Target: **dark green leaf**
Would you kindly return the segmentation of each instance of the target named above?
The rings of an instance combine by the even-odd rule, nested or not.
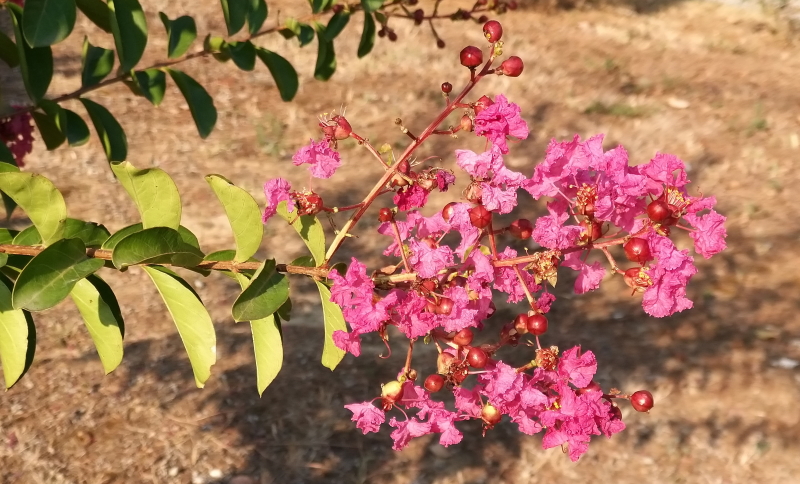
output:
[[[101,0],[75,0],[78,8],[99,28],[108,33],[112,32],[111,22],[110,18],[111,14],[109,9],[107,3]]]
[[[11,388],[21,377],[25,373],[33,359],[33,352],[35,348],[35,331],[29,313],[12,307],[11,298],[11,292],[6,281],[4,277],[0,285],[0,360],[4,375],[6,389]]]
[[[190,267],[195,266],[203,260],[203,253],[197,248],[185,242],[177,230],[166,227],[153,227],[129,235],[118,242],[113,250],[112,261],[116,268],[121,269],[130,265],[143,264],[166,264]]]
[[[14,29],[20,70],[27,93],[34,102],[41,100],[45,95],[52,79],[53,71],[53,61],[52,52],[50,46],[31,48],[23,37],[21,28],[22,20],[22,9],[15,4],[6,3],[6,8],[10,11]]]
[[[63,40],[72,32],[76,19],[76,8],[74,0],[26,0],[24,4],[23,17],[23,31],[28,44],[32,47],[41,47],[53,45]]]
[[[82,87],[84,88],[96,85],[106,77],[113,70],[114,64],[114,51],[94,46],[88,41],[88,37],[85,37],[83,45],[82,56]]]
[[[78,147],[87,143],[90,136],[89,128],[85,122],[79,115],[72,111],[67,109],[64,109],[66,124],[66,136],[68,144],[72,147]]]
[[[53,150],[59,147],[66,139],[65,135],[60,131],[56,123],[56,120],[44,113],[36,111],[31,113],[40,134],[45,143],[47,150]]]
[[[105,240],[102,244],[101,248],[105,250],[111,250],[113,251],[119,241],[132,234],[143,230],[143,223],[137,223],[125,227],[116,232]],[[179,226],[178,231],[183,241],[199,250],[199,244],[195,235],[183,226]],[[210,261],[214,259],[206,259]]]
[[[145,15],[138,0],[108,0],[111,24],[117,52],[120,62],[120,70],[129,71],[139,62],[146,47],[148,31]]]
[[[15,308],[22,308],[32,311],[38,311],[51,308],[67,297],[77,282],[103,267],[104,263],[101,259],[88,258],[86,254],[86,247],[81,239],[61,239],[46,248],[32,259],[24,268],[17,279],[12,294],[12,303]]]
[[[2,32],[0,32],[0,60],[4,61],[10,68],[16,67],[19,63],[19,55],[15,43],[7,36]]]
[[[166,74],[160,69],[151,68],[146,70],[138,71],[133,71],[133,77],[141,95],[148,99],[154,106],[159,106],[163,99],[166,88]]]
[[[292,303],[290,298],[287,298],[283,305],[275,312],[282,320],[286,321],[290,321],[291,317]]]
[[[15,169],[11,169],[14,171],[18,171],[18,168],[16,166],[16,162],[12,153],[9,149],[4,143],[0,143],[0,163],[12,165]],[[9,171],[8,169],[1,171]]]
[[[319,220],[314,216],[305,216],[297,217],[295,213],[288,213],[286,207],[286,202],[282,202],[278,205],[277,212],[285,221],[292,223],[292,225],[304,241],[308,247],[315,260],[317,265],[321,265],[324,261],[325,257],[325,233]]]
[[[324,26],[318,25],[318,54],[314,74],[315,79],[325,81],[329,79],[334,74],[337,65],[333,42],[324,39],[326,30],[325,30]]]
[[[4,143],[0,143],[0,173],[5,172],[19,172],[19,169],[16,165],[13,156]],[[17,205],[15,201],[3,192],[0,192],[0,198],[2,198],[6,216],[6,220],[8,221]]]
[[[214,105],[213,100],[204,88],[192,78],[181,71],[173,69],[167,69],[170,75],[176,84],[186,100],[198,130],[200,137],[204,139],[208,137],[216,124],[217,118],[217,111]]]
[[[168,174],[159,168],[137,169],[128,161],[120,163],[115,163],[111,165],[112,170],[136,205],[142,219],[144,229],[160,226],[176,229],[179,227],[182,210],[179,193],[174,182]]]
[[[255,47],[250,41],[245,41],[241,42],[232,42],[227,44],[228,51],[236,66],[245,71],[251,71],[254,69],[255,65],[256,52]]]
[[[301,23],[299,27],[298,39],[301,47],[307,45],[313,41],[315,36],[315,31],[313,27],[307,24]]]
[[[334,303],[330,301],[331,295],[330,290],[321,282],[315,281],[320,293],[323,310],[325,335],[324,346],[321,361],[324,366],[332,370],[337,366],[344,356],[345,352],[336,346],[333,340],[333,333],[338,330],[347,332],[345,321],[340,307]]]
[[[172,21],[165,14],[160,12],[159,15],[166,30],[168,35],[168,58],[178,58],[185,54],[188,49],[197,36],[196,24],[193,18],[189,16],[182,16]]]
[[[221,0],[221,4],[229,37],[240,31],[244,25],[249,8],[249,0]]]
[[[249,0],[250,3],[247,15],[248,29],[250,35],[255,35],[260,30],[268,16],[268,8],[265,0]]]
[[[257,376],[257,388],[260,396],[268,386],[273,381],[282,368],[283,358],[283,352],[281,328],[280,322],[273,314],[263,319],[251,321],[251,332],[252,330]]]
[[[328,23],[323,36],[328,41],[333,41],[342,31],[350,20],[350,13],[341,10],[332,16]]]
[[[378,9],[384,4],[385,0],[361,0],[362,6],[365,12],[369,12],[369,13],[373,12]]]
[[[359,58],[361,58],[369,54],[374,46],[376,30],[375,22],[370,13],[365,10],[364,16],[364,25],[357,53]]]
[[[285,303],[289,293],[289,286],[287,277],[283,274],[275,272],[275,261],[271,259],[265,261],[253,277],[248,285],[235,301],[232,308],[232,314],[235,321],[242,321],[262,319],[272,314]]]
[[[63,237],[67,212],[63,196],[49,180],[40,175],[23,172],[12,172],[0,173],[0,190],[12,198],[23,210],[37,228],[45,245],[49,245]]]
[[[263,235],[263,225],[261,221],[261,212],[255,199],[246,191],[236,186],[220,175],[209,175],[204,177],[222,204],[232,228],[237,247],[235,261],[240,262],[246,261],[256,253],[261,243]]]
[[[108,161],[124,161],[127,157],[127,138],[123,129],[110,112],[105,107],[86,98],[79,99],[87,111],[105,151]]]
[[[210,375],[210,367],[216,363],[216,339],[212,321],[200,298],[187,283],[173,272],[159,266],[143,266],[143,270],[150,276],[162,297],[175,323],[188,354],[195,377],[196,385],[202,388]]]
[[[332,4],[334,0],[312,0],[312,13],[318,13],[326,11]]]
[[[299,82],[297,73],[293,66],[284,58],[274,52],[264,49],[258,48],[257,53],[262,62],[266,65],[274,79],[278,88],[283,101],[291,101],[297,93]]]
[[[92,275],[77,282],[70,294],[80,313],[94,343],[106,374],[110,373],[121,363],[123,355],[123,344],[124,324],[116,298],[108,285],[96,275]]]
[[[278,30],[278,31],[284,38],[288,40],[300,34],[300,25],[296,18],[290,17],[284,22],[284,27]],[[313,34],[313,28],[312,31]]]

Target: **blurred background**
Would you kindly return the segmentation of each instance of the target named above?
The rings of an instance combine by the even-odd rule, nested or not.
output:
[[[67,302],[37,316],[38,348],[32,369],[13,389],[0,395],[0,481],[10,483],[416,483],[532,483],[612,480],[616,483],[798,483],[800,456],[800,298],[800,223],[792,208],[800,178],[800,62],[796,5],[766,1],[626,0],[616,1],[530,1],[498,18],[504,26],[505,55],[520,55],[526,66],[521,78],[487,78],[473,95],[502,93],[521,106],[532,136],[513,147],[506,162],[529,176],[550,140],[605,133],[605,148],[624,144],[633,163],[644,163],[661,150],[686,160],[694,190],[719,198],[718,210],[728,217],[728,250],[709,261],[695,258],[700,271],[687,290],[696,308],[666,319],[649,318],[619,278],[609,278],[596,293],[573,298],[569,273],[563,271],[545,344],[568,348],[577,343],[598,354],[598,381],[606,388],[653,391],[656,404],[650,414],[639,414],[622,404],[627,430],[611,439],[597,438],[577,464],[557,449],[541,450],[541,436],[526,437],[505,421],[481,439],[479,425],[463,425],[464,443],[443,449],[435,435],[417,439],[403,452],[393,452],[388,431],[362,437],[342,405],[373,398],[403,363],[402,339],[394,339],[395,355],[385,361],[377,357],[386,350],[377,338],[367,338],[361,358],[346,357],[334,373],[319,365],[323,336],[318,294],[305,280],[292,278],[294,317],[283,326],[286,354],[282,372],[261,397],[257,395],[249,326],[232,322],[229,309],[240,289],[222,276],[186,275],[209,308],[218,332],[218,361],[204,390],[196,388],[182,343],[157,292],[141,270],[103,274],[118,296],[127,325],[123,365],[106,377],[76,308]],[[261,185],[269,178],[284,176],[299,188],[309,183],[305,169],[290,164],[295,150],[319,135],[316,116],[344,106],[356,133],[402,150],[407,140],[392,122],[399,116],[411,130],[424,128],[443,105],[439,85],[448,80],[459,90],[469,75],[457,60],[464,45],[485,45],[479,23],[440,21],[435,25],[447,48],[438,49],[429,28],[398,19],[391,21],[399,40],[378,39],[372,54],[360,60],[356,54],[362,24],[358,13],[336,41],[338,71],[328,83],[313,80],[316,44],[304,48],[273,34],[257,42],[289,58],[302,77],[295,102],[282,103],[268,70],[260,63],[251,74],[206,58],[187,62],[182,67],[211,92],[220,115],[216,129],[206,141],[200,141],[183,98],[172,86],[157,110],[119,84],[90,94],[119,118],[128,135],[132,164],[164,168],[177,182],[184,202],[183,224],[197,234],[206,253],[234,244],[225,215],[202,176],[220,173],[264,202]],[[104,223],[113,231],[139,220],[134,205],[114,180],[96,137],[86,147],[48,152],[38,140],[25,169],[48,176],[64,193],[71,216]],[[313,184],[329,206],[359,202],[383,170],[361,149],[348,140],[339,144],[344,164],[332,180]],[[163,58],[166,44],[157,12],[196,17],[199,36],[226,31],[218,2],[143,0],[151,33],[144,66]],[[49,93],[59,96],[80,86],[80,45],[85,33],[94,44],[113,49],[113,40],[81,17],[75,32],[55,49],[57,71]],[[379,254],[386,245],[371,211],[340,255],[371,254],[371,269],[387,263]],[[259,255],[288,262],[305,251],[292,229],[273,219]],[[420,158],[439,156],[444,166],[454,166],[454,148],[481,149],[482,140],[471,137],[433,139],[419,151]],[[271,1],[271,21],[309,12],[304,2]],[[520,310],[502,306],[485,331],[495,331]],[[517,213],[533,220],[543,207],[528,200]],[[433,370],[431,349],[420,352],[420,372]],[[18,229],[30,223],[17,212],[10,225]],[[466,4],[445,0],[440,10],[453,11]],[[451,199],[438,196],[426,214]]]

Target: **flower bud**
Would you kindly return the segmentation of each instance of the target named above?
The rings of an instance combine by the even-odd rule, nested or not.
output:
[[[499,423],[502,417],[502,413],[496,408],[489,403],[488,403],[483,406],[481,413],[481,417],[488,427],[492,427],[498,423]]]
[[[453,87],[451,83],[447,82],[443,82],[441,86],[441,89],[443,93],[448,94],[451,92]]]
[[[643,264],[653,259],[648,241],[642,238],[634,237],[626,242],[623,247],[626,257],[631,261]]]
[[[478,47],[472,46],[466,46],[460,53],[460,61],[462,65],[471,69],[474,69],[483,63],[483,56],[482,51]]]
[[[394,214],[392,210],[386,207],[380,209],[378,218],[380,222],[385,222],[383,223],[389,222],[394,219]]]
[[[502,36],[503,32],[502,26],[499,21],[494,20],[490,20],[483,25],[483,33],[486,38],[490,43],[494,43],[500,40]]]
[[[498,71],[504,75],[510,77],[518,77],[523,71],[524,66],[522,61],[519,57],[515,56],[511,56],[500,64]]]
[[[477,115],[486,108],[494,104],[494,103],[488,96],[484,95],[476,101],[473,105],[474,112],[476,116]]]
[[[465,346],[469,345],[472,341],[474,336],[472,332],[469,328],[464,328],[455,335],[453,339],[453,343],[460,346]]]
[[[528,318],[527,324],[527,328],[528,332],[536,336],[543,335],[547,331],[548,327],[548,322],[547,318],[543,315],[539,314],[534,314]]]
[[[491,224],[492,218],[492,213],[488,210],[482,205],[478,205],[468,210],[471,224],[477,228],[481,229],[485,228]]]
[[[640,390],[632,394],[630,398],[631,404],[636,411],[641,412],[648,412],[654,405],[654,400],[652,394],[648,391],[644,390]]]
[[[471,347],[467,355],[467,361],[472,368],[480,369],[484,368],[487,364],[488,358],[487,354],[481,349],[476,347]]]
[[[424,386],[429,392],[434,393],[439,391],[443,388],[445,381],[441,375],[437,374],[431,374],[425,379]]]
[[[519,219],[511,223],[508,229],[509,233],[515,237],[523,240],[527,240],[532,236],[533,226],[529,220],[525,219]]]
[[[418,9],[413,12],[414,23],[417,25],[423,24],[422,23],[424,19],[424,12],[422,9]]]
[[[451,202],[449,203],[443,207],[442,212],[442,216],[445,221],[445,222],[449,222],[454,214],[455,210],[456,205],[457,207],[457,202]]]

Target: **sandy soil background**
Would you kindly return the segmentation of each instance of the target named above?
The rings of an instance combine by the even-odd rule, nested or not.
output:
[[[304,280],[293,281],[295,316],[284,327],[286,355],[283,372],[261,398],[257,396],[249,327],[233,323],[228,311],[239,290],[226,278],[186,275],[211,310],[218,333],[218,362],[205,389],[196,389],[181,342],[157,293],[141,271],[104,275],[117,293],[126,319],[125,360],[113,374],[105,376],[77,311],[68,302],[37,315],[38,349],[33,368],[16,387],[0,396],[0,481],[10,483],[464,483],[542,483],[582,481],[626,483],[790,483],[800,476],[800,322],[798,311],[800,225],[794,211],[800,149],[800,62],[796,35],[771,9],[694,1],[597,5],[536,5],[504,16],[506,53],[521,56],[527,64],[522,78],[487,80],[474,94],[504,93],[520,105],[531,128],[531,139],[513,147],[507,163],[529,174],[550,139],[606,133],[606,148],[622,143],[636,162],[645,162],[657,151],[672,152],[687,161],[696,188],[719,199],[719,210],[728,216],[729,250],[710,261],[697,260],[700,271],[688,289],[696,308],[667,319],[650,319],[617,279],[587,297],[570,298],[566,273],[545,342],[565,348],[578,343],[598,354],[600,383],[626,390],[649,388],[657,403],[649,416],[623,408],[628,429],[610,441],[597,439],[576,465],[557,449],[542,451],[540,438],[519,435],[512,424],[502,424],[482,439],[478,425],[466,426],[464,444],[444,449],[432,438],[417,439],[402,453],[392,452],[388,432],[362,437],[341,405],[371,398],[402,364],[400,350],[388,361],[376,358],[383,348],[376,339],[367,340],[362,358],[347,357],[333,374],[319,364],[322,336],[319,301]],[[127,129],[132,164],[161,167],[175,178],[184,201],[183,223],[195,232],[207,252],[233,245],[227,220],[202,175],[219,172],[263,201],[262,183],[280,174],[301,186],[307,182],[305,170],[291,166],[290,155],[316,133],[316,115],[344,105],[355,129],[375,142],[403,146],[405,141],[392,122],[399,115],[409,127],[423,128],[442,105],[438,87],[445,79],[458,87],[465,79],[456,54],[463,46],[482,42],[477,24],[441,22],[436,25],[449,47],[439,51],[429,31],[397,20],[398,43],[378,39],[373,55],[361,60],[355,56],[361,24],[354,20],[337,42],[338,71],[329,83],[313,80],[314,44],[303,49],[274,35],[259,43],[286,55],[301,73],[301,89],[294,103],[282,103],[265,67],[248,74],[206,58],[183,65],[212,93],[220,115],[217,128],[206,142],[199,139],[182,98],[172,86],[158,110],[118,85],[89,95],[109,107]],[[49,153],[38,142],[27,169],[47,175],[64,192],[71,215],[104,223],[113,231],[138,220],[135,208],[113,179],[96,138],[88,146]],[[340,147],[345,163],[332,182],[318,187],[329,206],[359,202],[380,174],[380,167],[350,142]],[[195,15],[200,35],[225,30],[218,2],[143,1],[152,33],[144,65],[162,58],[166,43],[156,13]],[[50,93],[67,93],[79,86],[79,45],[85,32],[95,44],[112,47],[112,40],[81,20],[76,33],[57,48],[57,73]],[[287,262],[304,251],[292,230],[275,222],[268,227],[260,256]],[[341,255],[379,251],[373,216],[368,215],[357,239],[350,240]],[[480,140],[440,138],[419,152],[453,162],[452,150],[465,146],[479,149]],[[307,11],[300,2],[271,2],[271,18]],[[494,319],[495,328],[515,314],[505,307]],[[520,210],[532,218],[543,207],[528,202]],[[11,226],[22,227],[27,222],[17,215]]]

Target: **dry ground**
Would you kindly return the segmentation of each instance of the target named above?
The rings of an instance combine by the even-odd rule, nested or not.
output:
[[[711,261],[698,261],[701,271],[689,288],[696,309],[665,320],[649,318],[616,280],[588,298],[559,298],[546,343],[567,347],[578,342],[598,353],[601,384],[630,390],[652,388],[657,404],[649,416],[624,410],[628,430],[610,441],[597,439],[577,465],[557,450],[542,451],[540,438],[520,436],[510,425],[501,425],[482,439],[477,426],[467,427],[464,443],[444,450],[432,439],[419,439],[401,454],[391,451],[388,433],[362,437],[341,405],[370,398],[401,362],[376,358],[382,347],[371,340],[362,358],[347,357],[334,374],[318,364],[322,336],[318,304],[301,281],[293,320],[284,326],[287,354],[283,372],[259,400],[247,326],[233,324],[228,311],[238,289],[221,277],[188,276],[211,310],[218,331],[219,361],[205,390],[196,389],[181,343],[156,292],[139,270],[107,277],[120,298],[127,325],[125,362],[105,378],[76,310],[67,303],[37,316],[39,343],[35,364],[21,383],[0,397],[0,481],[10,483],[223,483],[532,483],[580,481],[627,483],[800,483],[800,368],[790,368],[800,357],[798,218],[794,212],[800,144],[800,55],[783,25],[762,11],[700,2],[681,2],[562,11],[524,10],[504,17],[507,53],[520,55],[527,63],[523,78],[488,80],[476,94],[504,92],[521,105],[532,130],[531,138],[513,149],[509,163],[528,172],[541,159],[548,139],[606,132],[607,148],[622,142],[633,160],[644,162],[657,151],[673,152],[691,164],[691,178],[704,193],[718,196],[721,211],[729,217],[729,250]],[[185,203],[184,224],[196,232],[208,252],[233,244],[223,213],[201,177],[218,172],[260,197],[262,181],[279,174],[303,185],[306,173],[288,162],[295,149],[316,133],[315,115],[344,104],[355,129],[378,142],[403,143],[391,120],[400,115],[410,127],[423,127],[440,106],[439,83],[464,81],[456,54],[463,45],[481,42],[479,27],[469,23],[438,24],[449,48],[437,51],[429,32],[397,21],[399,43],[377,42],[374,54],[360,61],[355,55],[360,25],[350,25],[337,44],[339,70],[329,83],[313,81],[314,45],[301,49],[276,37],[262,43],[284,54],[301,70],[302,88],[294,103],[282,104],[265,67],[247,74],[208,59],[185,65],[213,94],[221,118],[208,141],[200,141],[181,98],[172,87],[159,110],[120,87],[93,93],[121,119],[130,139],[130,160],[137,166],[160,166],[175,177]],[[114,230],[137,220],[136,209],[113,180],[96,139],[87,147],[47,153],[38,143],[28,169],[46,175],[63,190],[72,216],[103,222]],[[357,147],[343,143],[344,166],[331,184],[319,187],[330,204],[358,202],[380,171]],[[217,2],[143,1],[149,12],[194,13],[200,33],[224,31]],[[51,92],[59,94],[76,88],[78,33],[57,52],[60,67]],[[286,261],[303,251],[295,236],[277,223],[269,226],[262,254]],[[439,155],[452,164],[452,149],[475,141],[440,139],[423,150],[422,156]],[[159,20],[151,15],[150,61],[159,58],[164,47]],[[375,250],[375,239],[364,230],[362,237],[348,242],[348,251]],[[81,22],[94,43],[110,46],[109,41]],[[296,2],[285,2],[283,14],[299,7]],[[542,208],[529,203],[524,209],[532,213]]]

